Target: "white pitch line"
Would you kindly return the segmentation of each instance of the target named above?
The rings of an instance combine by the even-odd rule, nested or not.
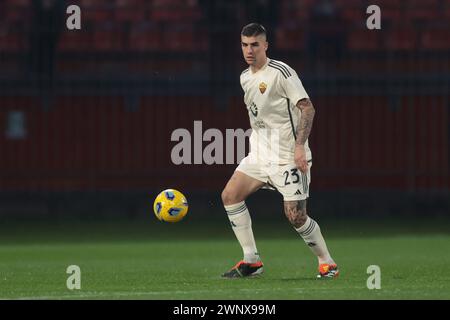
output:
[[[253,292],[251,293],[260,292],[287,291],[294,291],[297,293],[304,293],[305,289],[301,288],[270,288],[266,289],[233,289],[227,290],[223,289],[215,290],[194,290],[184,291],[180,290],[172,291],[157,291],[135,292],[114,292],[110,293],[104,292],[93,292],[72,294],[53,296],[42,296],[24,297],[10,298],[6,299],[1,297],[0,299],[5,300],[40,300],[59,299],[70,298],[74,299],[81,298],[108,297],[132,296],[136,296],[174,294],[179,294],[212,293],[222,292],[226,293],[237,292]],[[332,288],[308,288],[307,291],[332,291]],[[347,287],[344,289],[365,289],[365,287]],[[344,288],[336,288],[335,290],[341,291]]]

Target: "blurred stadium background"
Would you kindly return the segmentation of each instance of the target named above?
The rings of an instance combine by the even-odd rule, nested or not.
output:
[[[449,109],[450,67],[450,0],[254,0],[250,1],[213,0],[0,0],[0,270],[1,278],[0,297],[72,297],[65,287],[65,267],[79,263],[89,277],[79,298],[119,297],[144,298],[399,298],[435,297],[449,299],[447,274],[428,270],[448,270],[449,257],[444,252],[450,240]],[[241,254],[220,201],[220,193],[236,165],[174,165],[171,161],[171,132],[182,127],[193,133],[194,120],[201,120],[204,128],[233,129],[250,127],[238,78],[245,65],[240,52],[240,29],[253,20],[265,25],[269,33],[269,57],[286,62],[297,70],[317,110],[310,140],[314,161],[309,210],[321,225],[330,247],[343,267],[343,280],[329,286],[306,281],[314,276],[315,261],[283,216],[281,196],[269,191],[260,191],[249,199],[257,239],[270,270],[264,282],[227,284],[214,279]],[[185,221],[175,225],[160,224],[151,213],[154,196],[165,188],[177,188],[187,196],[191,208]],[[365,286],[367,265],[381,264],[385,291],[379,295],[370,293]],[[65,26],[67,5],[76,3],[81,9],[81,30],[68,31]],[[381,6],[382,30],[366,29],[366,7],[372,3]],[[292,260],[292,252],[298,250],[300,258]],[[183,262],[182,271],[174,261]]]
[[[170,186],[184,191],[192,201],[213,199],[214,209],[220,210],[220,192],[234,169],[235,165],[173,165],[170,158],[172,130],[183,127],[193,132],[193,120],[203,120],[203,129],[248,128],[248,119],[239,84],[239,74],[245,67],[240,51],[239,34],[241,27],[252,20],[262,22],[269,31],[269,56],[286,62],[297,70],[318,111],[310,139],[314,160],[311,205],[323,216],[449,214],[449,148],[450,0],[376,0],[382,11],[382,30],[367,30],[365,8],[373,2],[362,0],[203,1],[199,0],[97,0],[61,1],[1,0],[0,8],[0,217],[14,218],[22,215],[58,217],[74,214],[81,217],[118,215],[132,217],[148,215],[153,195]],[[65,9],[70,4],[80,5],[82,15],[82,30],[67,31]]]

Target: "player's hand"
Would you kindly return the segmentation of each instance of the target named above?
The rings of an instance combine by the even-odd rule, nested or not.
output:
[[[308,170],[308,164],[306,158],[306,153],[305,149],[303,145],[297,145],[296,143],[294,155],[294,159],[296,166],[301,172],[306,174]]]

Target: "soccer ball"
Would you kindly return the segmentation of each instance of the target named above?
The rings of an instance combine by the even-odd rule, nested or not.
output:
[[[154,202],[154,212],[157,218],[162,221],[169,222],[178,222],[182,220],[186,215],[188,211],[188,203],[184,195],[180,192],[174,189],[167,189],[158,194]]]

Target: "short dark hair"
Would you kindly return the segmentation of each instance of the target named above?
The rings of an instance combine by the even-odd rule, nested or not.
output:
[[[264,34],[267,38],[267,34],[266,30],[263,25],[262,25],[258,23],[251,23],[245,26],[244,26],[241,32],[241,35],[248,37],[258,36],[259,35]]]

